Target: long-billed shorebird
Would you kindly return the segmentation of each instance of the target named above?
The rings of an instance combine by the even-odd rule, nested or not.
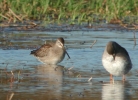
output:
[[[123,76],[123,82],[125,79],[125,75],[131,70],[132,66],[131,60],[128,53],[125,48],[124,48],[117,43],[113,41],[109,41],[111,42],[108,42],[105,48],[102,58],[102,62],[104,67],[110,74],[110,80],[113,80],[113,75],[116,76]]]
[[[55,64],[59,63],[64,59],[65,55],[66,54],[67,54],[69,58],[70,58],[70,57],[66,51],[65,47],[64,46],[64,40],[61,36],[61,38],[58,38],[55,43],[50,43],[42,45],[41,47],[35,50],[31,51],[31,55],[32,54],[40,61],[46,64]]]

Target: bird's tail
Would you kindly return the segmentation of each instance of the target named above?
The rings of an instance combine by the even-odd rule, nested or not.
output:
[[[30,54],[30,55],[34,55],[36,51],[37,50],[32,50]]]

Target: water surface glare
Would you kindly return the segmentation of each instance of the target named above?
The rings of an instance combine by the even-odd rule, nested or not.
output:
[[[0,100],[91,100],[138,100],[138,63],[137,59],[138,49],[137,44],[134,48],[133,32],[121,31],[112,31],[106,30],[108,31],[74,31],[68,32],[66,31],[62,32],[56,31],[58,32],[29,32],[25,31],[21,32],[17,31],[9,32],[4,32],[0,33],[0,53],[1,57],[0,62]],[[126,81],[124,82],[121,81],[122,77],[114,77],[115,81],[114,84],[109,82],[109,73],[103,68],[101,60],[102,55],[104,48],[108,41],[115,41],[127,49],[133,64],[132,70],[127,74]],[[66,55],[64,61],[57,65],[45,65],[41,63],[35,58],[31,55],[30,56],[30,51],[39,47],[46,42],[49,42],[57,39],[59,37],[63,37],[65,40],[65,46],[71,58],[70,60]],[[98,41],[90,48],[92,44],[96,40]],[[87,80],[92,77],[91,81]]]

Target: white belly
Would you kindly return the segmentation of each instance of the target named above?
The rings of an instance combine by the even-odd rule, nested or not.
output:
[[[115,61],[113,58],[113,56],[107,56],[109,57],[104,57],[102,60],[103,65],[106,70],[111,74],[117,76],[124,75],[126,71],[125,72],[126,68],[126,61],[122,59],[119,57],[115,57]]]

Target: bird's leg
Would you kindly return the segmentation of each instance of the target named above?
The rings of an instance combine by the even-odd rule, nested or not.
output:
[[[114,84],[114,79],[112,74],[110,74],[110,83]]]
[[[114,80],[113,79],[113,75],[111,73],[110,75],[110,81]]]
[[[126,79],[124,74],[122,80],[123,81],[127,80]]]

